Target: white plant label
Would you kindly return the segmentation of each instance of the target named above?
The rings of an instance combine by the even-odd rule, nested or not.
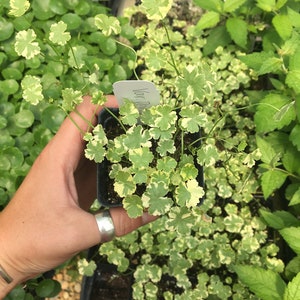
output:
[[[122,81],[114,82],[113,87],[114,94],[116,97],[120,107],[123,103],[125,98],[133,102],[136,106],[140,113],[146,108],[159,104],[160,100],[160,95],[154,84],[152,82],[141,80],[126,80]]]

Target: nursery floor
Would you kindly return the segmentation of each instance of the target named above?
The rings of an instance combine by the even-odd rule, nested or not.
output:
[[[60,282],[62,289],[62,290],[59,295],[53,298],[46,298],[46,300],[64,300],[68,299],[73,300],[80,300],[81,284],[82,277],[80,275],[75,281],[67,274],[66,270],[61,270],[61,272],[55,275],[54,278],[55,279]]]

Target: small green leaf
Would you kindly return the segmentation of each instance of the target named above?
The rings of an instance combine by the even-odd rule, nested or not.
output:
[[[86,47],[84,46],[78,45],[71,48],[68,53],[69,59],[68,57],[68,62],[70,65],[71,66],[77,69],[79,69],[83,68],[86,64],[86,60],[88,51]]]
[[[143,211],[143,207],[141,198],[139,196],[135,195],[127,195],[122,202],[124,207],[127,212],[129,217],[132,218],[136,218],[142,215]]]
[[[280,230],[279,231],[279,232],[287,243],[292,249],[295,253],[299,255],[300,253],[300,227],[288,227]]]
[[[38,296],[42,298],[54,297],[60,292],[61,288],[60,284],[58,281],[51,279],[43,279],[38,285],[35,290]]]
[[[203,9],[210,11],[221,12],[223,12],[223,2],[220,0],[209,0],[211,1],[203,0],[194,0],[194,3]]]
[[[34,57],[39,54],[40,54],[40,48],[38,42],[35,42],[36,36],[35,32],[31,29],[20,31],[16,34],[15,51],[20,55],[26,58],[26,59],[30,59]]]
[[[192,105],[184,107],[181,108],[180,114],[182,118],[179,120],[179,124],[183,129],[189,131],[187,132],[194,133],[199,132],[200,128],[205,126],[206,125],[208,121],[207,114],[206,114],[202,112],[202,108],[199,105],[193,104]]]
[[[134,193],[136,189],[136,184],[135,184],[132,176],[129,172],[123,171],[118,171],[115,177],[114,188],[120,197],[125,197]]]
[[[88,260],[84,258],[82,259],[81,259],[77,262],[79,274],[87,276],[92,276],[97,267],[96,263],[92,260],[90,261],[86,261]]]
[[[293,129],[292,129],[289,137],[290,141],[294,144],[293,145],[297,147],[298,151],[300,151],[300,138],[299,140],[300,132],[300,125],[296,124],[298,125],[295,125]]]
[[[276,8],[276,0],[257,0],[257,6],[263,10],[269,12],[274,11]]]
[[[41,79],[35,76],[29,75],[25,75],[21,83],[21,86],[23,90],[23,96],[24,100],[25,100],[33,105],[36,105],[41,102],[44,98],[42,91]]]
[[[274,25],[275,29],[279,35],[283,40],[287,40],[291,35],[293,30],[293,28],[292,24],[288,15],[278,14],[277,14],[273,17],[272,21],[273,25]]]
[[[298,188],[298,189],[293,195],[290,201],[289,206],[296,205],[300,204],[300,188]]]
[[[62,21],[57,22],[59,23],[55,23],[51,25],[50,30],[49,39],[55,44],[63,46],[64,45],[71,39],[71,36],[69,32],[65,32],[67,28],[67,24],[66,24]]]
[[[295,216],[290,213],[286,211],[279,211],[271,212],[264,209],[260,209],[260,213],[264,220],[268,225],[269,226],[278,230],[286,227],[295,226],[299,226],[300,222]]]
[[[256,142],[259,150],[261,154],[261,161],[267,164],[272,165],[276,164],[279,158],[278,153],[273,147],[273,143],[258,135],[256,135]]]
[[[82,95],[81,91],[77,91],[71,88],[67,88],[63,90],[62,91],[63,102],[62,105],[63,109],[68,112],[69,111],[73,111],[77,105],[81,103],[83,99],[83,95]]]
[[[285,291],[286,285],[285,283],[278,273],[258,267],[242,265],[237,265],[233,267],[236,273],[237,273],[240,280],[247,286],[248,286],[251,291],[255,293],[256,296],[263,300],[282,300]]]
[[[113,34],[118,34],[121,32],[121,28],[119,20],[115,17],[111,16],[108,16],[104,14],[99,14],[95,16],[95,24],[102,32],[105,36],[110,36]]]
[[[9,14],[10,14],[16,17],[19,17],[25,14],[25,13],[29,8],[30,6],[30,2],[27,0],[10,0],[10,9]]]
[[[216,25],[217,25],[220,20],[220,14],[216,12],[212,11],[207,11],[209,12],[205,12],[201,17],[196,26],[196,28],[201,30],[214,27]]]
[[[200,187],[197,181],[198,180],[192,179],[190,180],[188,180],[186,184],[186,187],[190,194],[190,196],[187,200],[186,198],[186,205],[188,208],[195,207],[199,204],[200,199],[204,196],[204,191],[202,187]]]
[[[281,59],[276,57],[272,57],[267,59],[262,63],[262,64],[257,74],[260,75],[271,73],[276,73],[279,71],[281,71],[282,65],[283,63]]]
[[[277,117],[279,112],[283,107],[291,102],[289,98],[282,94],[269,94],[259,103],[257,111],[254,117],[254,120],[257,127],[257,132],[267,132],[272,131],[275,129],[280,129],[288,125],[295,119],[296,115],[294,109],[290,109],[286,111],[279,121]]]
[[[300,299],[300,273],[298,273],[293,279],[293,280],[289,282],[284,294],[284,300],[289,300]]]
[[[143,0],[142,3],[141,8],[145,10],[147,18],[151,20],[156,20],[158,21],[164,19],[171,8],[173,3],[173,0]]]
[[[245,0],[226,0],[224,3],[224,12],[233,12],[240,7],[247,1]]]
[[[149,165],[152,161],[154,157],[154,156],[150,150],[151,149],[147,148],[143,147],[144,148],[129,149],[129,160],[132,162],[133,168],[137,168],[138,169],[144,167],[148,167]]]
[[[172,199],[166,196],[168,192],[168,187],[162,182],[153,182],[148,185],[146,191],[143,196],[145,198],[142,198],[145,203],[145,201],[147,202],[146,206],[149,206],[149,213],[156,216],[162,215],[168,212],[170,209],[173,203]]]
[[[247,36],[248,34],[247,23],[243,20],[239,18],[235,17],[233,18],[228,18],[226,22],[226,27],[231,37],[236,44],[241,47],[245,49],[247,45]],[[239,28],[238,29],[238,30],[235,29]]]
[[[287,177],[287,174],[286,174],[282,171],[276,169],[272,169],[263,173],[261,180],[262,182],[262,187],[264,198],[267,199],[276,189],[280,188],[285,181]]]
[[[286,83],[289,87],[294,89],[296,93],[300,93],[300,88],[298,82],[299,84],[300,76],[300,70],[292,70],[290,71],[289,71],[286,77]]]
[[[139,112],[134,103],[131,101],[127,99],[124,99],[124,103],[123,104],[120,108],[119,110],[121,117],[122,122],[125,124],[132,126],[137,123],[137,120],[139,116]]]
[[[27,128],[31,127],[34,121],[34,114],[29,110],[22,110],[14,116],[15,123],[17,127],[22,128]]]

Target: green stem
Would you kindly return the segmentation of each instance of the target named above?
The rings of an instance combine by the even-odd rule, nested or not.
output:
[[[120,120],[108,107],[104,107],[105,110],[118,122],[124,131],[125,132],[127,131],[124,125]]]
[[[135,50],[131,47],[117,40],[115,41],[122,46],[127,48],[131,50],[134,53],[135,57],[133,72],[136,79],[139,80],[140,80],[136,72],[137,60],[137,54]]]
[[[173,53],[172,51],[168,51],[170,55],[172,63],[172,67],[173,66],[175,71],[178,77],[179,76],[181,75],[178,69],[174,58]],[[162,22],[162,24],[166,33],[167,39],[170,46],[172,49],[172,44],[169,34],[168,30],[164,22]]]

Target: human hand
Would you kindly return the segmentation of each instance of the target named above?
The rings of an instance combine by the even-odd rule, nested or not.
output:
[[[7,284],[0,276],[0,300],[17,284],[53,268],[67,260],[79,252],[101,242],[101,236],[94,216],[87,211],[96,196],[96,164],[84,158],[84,149],[85,145],[82,134],[70,119],[66,118],[58,132],[37,158],[27,176],[11,201],[0,215],[0,263],[13,280],[12,284]],[[140,218],[130,219],[125,211],[121,208],[112,208],[110,212],[115,228],[115,236],[121,236],[155,219],[146,213]],[[78,112],[86,119],[96,125],[96,116],[100,109],[91,104],[87,96],[78,107]],[[90,129],[88,123],[81,118],[78,113],[72,112],[70,116],[80,128],[82,132],[86,132]],[[115,97],[108,96],[106,106],[111,107],[117,107]]]

